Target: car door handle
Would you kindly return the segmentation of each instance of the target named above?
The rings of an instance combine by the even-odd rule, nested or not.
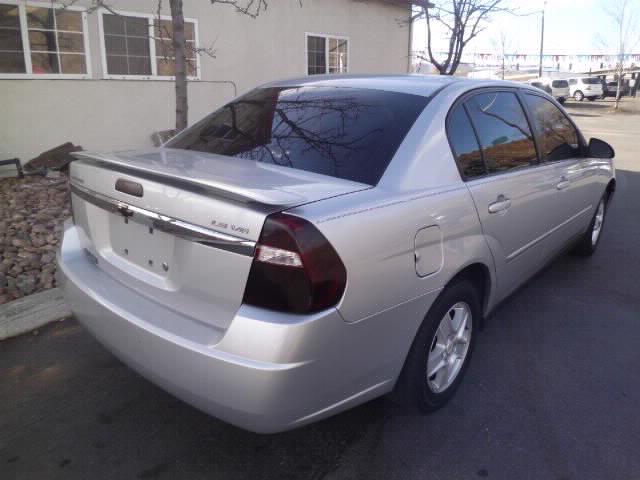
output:
[[[570,186],[570,182],[566,177],[562,177],[561,179],[556,185],[557,190],[562,190]]]
[[[502,212],[506,210],[511,207],[511,200],[503,195],[499,195],[496,201],[488,205],[488,212],[491,214]]]

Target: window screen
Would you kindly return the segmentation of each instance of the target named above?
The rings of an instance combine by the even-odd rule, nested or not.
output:
[[[175,76],[175,56],[173,46],[173,29],[171,20],[161,20],[155,19],[154,23],[155,59],[158,76]],[[184,26],[184,30],[186,42],[186,51],[187,75],[193,77],[197,76],[197,53],[195,39],[195,25],[193,22],[185,21]]]
[[[308,36],[307,41],[308,69],[308,74],[310,75],[327,73],[326,66],[326,40],[324,37]]]
[[[307,35],[307,49],[308,75],[331,73],[344,73],[348,72],[348,40],[344,38],[339,38],[327,36],[323,36]]]
[[[149,20],[144,17],[138,17],[108,14],[104,14],[103,18],[105,50],[106,48],[107,73],[111,75],[151,75],[151,63],[149,41]]]
[[[17,5],[0,5],[0,73],[25,73],[26,71],[20,26],[19,10]]]
[[[44,75],[59,74],[87,74],[87,68],[82,11],[58,8],[49,8],[45,6],[23,5],[24,6],[0,4],[0,73]],[[22,42],[21,15],[26,25],[26,43]],[[29,58],[30,62],[24,60]]]

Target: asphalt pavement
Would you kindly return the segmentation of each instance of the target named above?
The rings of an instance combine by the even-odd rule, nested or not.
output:
[[[640,115],[604,114],[609,104],[573,105],[567,106],[588,136],[598,136],[612,143],[617,152],[618,189],[609,210],[601,243],[594,257],[584,259],[568,255],[559,258],[501,306],[489,320],[479,339],[473,361],[458,394],[447,407],[429,416],[406,415],[384,397],[324,421],[290,432],[268,436],[249,433],[215,420],[176,399],[134,373],[103,348],[73,320],[62,321],[32,334],[0,342],[0,479],[263,479],[395,479],[640,479],[640,162],[637,143]]]

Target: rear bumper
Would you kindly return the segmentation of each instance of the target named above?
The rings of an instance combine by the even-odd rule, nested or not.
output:
[[[58,280],[74,316],[104,345],[125,363],[148,379],[181,399],[214,416],[248,430],[267,433],[290,429],[330,415],[390,391],[399,373],[413,336],[401,327],[395,336],[389,329],[398,327],[396,315],[408,315],[407,308],[415,308],[414,302],[355,324],[345,323],[336,309],[309,316],[279,314],[245,306],[241,307],[229,327],[224,331],[181,315],[146,298],[107,275],[82,251],[76,227],[68,224],[58,258]],[[408,322],[404,328],[417,329]],[[395,316],[396,325],[388,320]]]

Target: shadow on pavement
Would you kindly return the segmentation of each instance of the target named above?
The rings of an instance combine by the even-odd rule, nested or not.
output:
[[[80,478],[202,479],[443,478],[599,479],[640,477],[640,458],[637,454],[640,426],[636,420],[640,400],[639,351],[640,325],[640,258],[638,254],[640,223],[636,221],[640,207],[640,173],[619,170],[618,190],[609,210],[601,244],[595,255],[588,259],[566,255],[555,261],[496,311],[481,334],[467,376],[452,403],[433,415],[423,416],[399,411],[387,398],[379,399],[324,421],[290,432],[267,436],[248,433],[218,421],[182,403],[132,372],[90,337],[74,320],[44,328],[38,336],[28,335],[0,343],[0,471],[9,478]]]

